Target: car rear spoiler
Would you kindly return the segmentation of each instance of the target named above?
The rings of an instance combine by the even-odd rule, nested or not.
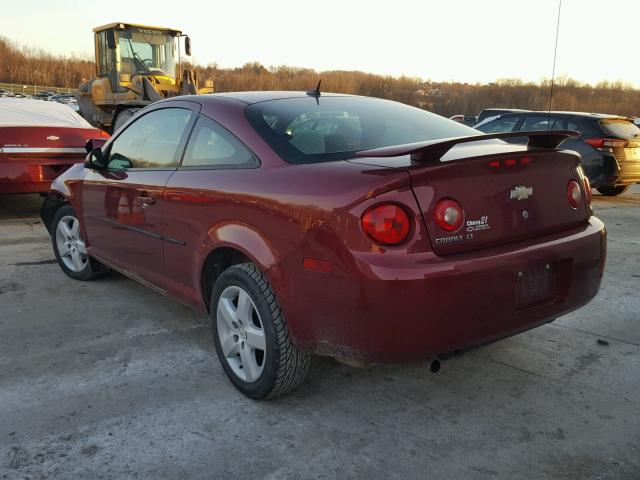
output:
[[[356,152],[357,157],[390,157],[410,155],[412,160],[423,162],[439,161],[454,145],[493,139],[499,139],[519,137],[528,137],[527,146],[537,148],[548,148],[553,149],[558,147],[560,143],[569,138],[576,138],[580,136],[579,132],[568,130],[552,130],[548,131],[532,131],[508,132],[457,137],[453,137],[433,140],[366,150]]]

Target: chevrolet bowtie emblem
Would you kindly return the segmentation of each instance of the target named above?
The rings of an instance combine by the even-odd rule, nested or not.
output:
[[[525,200],[533,195],[533,187],[517,186],[511,190],[510,195],[510,200]]]
[[[46,139],[51,141],[55,141],[60,139],[60,137],[53,135],[49,135],[51,136],[47,136]]]

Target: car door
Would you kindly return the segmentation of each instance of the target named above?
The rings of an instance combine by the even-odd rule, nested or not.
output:
[[[141,114],[122,130],[103,149],[107,169],[90,171],[85,179],[82,191],[83,216],[89,252],[93,255],[137,278],[158,286],[162,284],[164,263],[163,250],[165,219],[165,205],[163,199],[165,184],[178,165],[189,132],[197,113],[192,102],[169,102]]]
[[[250,222],[242,205],[253,196],[256,184],[262,181],[259,168],[260,163],[256,156],[236,137],[223,127],[208,117],[201,114],[193,129],[180,166],[166,185],[165,197],[167,216],[166,236],[172,238],[172,242],[165,242],[166,269],[171,272],[170,286],[173,294],[189,304],[199,304],[200,272],[201,261],[209,253],[201,248],[207,244],[210,227],[216,224]]]

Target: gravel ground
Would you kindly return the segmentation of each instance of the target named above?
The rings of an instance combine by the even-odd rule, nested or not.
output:
[[[439,374],[429,374],[428,364],[384,365],[360,371],[321,357],[314,360],[308,381],[294,393],[273,401],[257,402],[246,399],[231,386],[216,360],[206,318],[116,273],[98,281],[81,284],[65,277],[55,263],[48,236],[37,215],[41,197],[9,195],[0,197],[0,479],[75,479],[318,478],[575,479],[640,479],[640,188],[639,184],[619,198],[594,197],[595,210],[610,231],[608,263],[602,290],[588,306],[542,327],[445,361]]]

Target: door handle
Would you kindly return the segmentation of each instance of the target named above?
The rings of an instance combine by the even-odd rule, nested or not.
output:
[[[155,200],[153,197],[149,196],[148,192],[144,191],[143,191],[138,198],[140,201],[142,207],[150,206],[151,205],[155,204]]]

